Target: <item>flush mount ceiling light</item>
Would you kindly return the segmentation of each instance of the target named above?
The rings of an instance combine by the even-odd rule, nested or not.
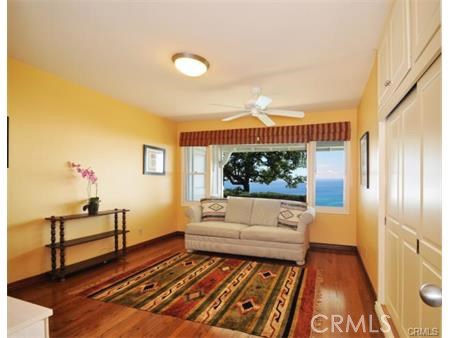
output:
[[[179,71],[185,75],[192,77],[197,77],[202,75],[208,70],[209,66],[209,62],[204,58],[198,55],[182,52],[184,53],[178,53],[172,56],[172,60],[174,64],[178,71]]]

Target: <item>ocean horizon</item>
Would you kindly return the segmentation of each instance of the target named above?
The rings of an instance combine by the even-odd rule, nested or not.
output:
[[[316,206],[322,206],[343,207],[343,191],[344,183],[343,179],[316,179]],[[277,180],[268,185],[266,184],[254,183],[250,183],[250,192],[272,192],[293,195],[306,195],[306,183],[301,183],[295,188],[287,188],[286,183],[282,180]],[[242,187],[242,185],[233,185],[228,181],[224,181],[224,189],[234,189],[238,187]]]

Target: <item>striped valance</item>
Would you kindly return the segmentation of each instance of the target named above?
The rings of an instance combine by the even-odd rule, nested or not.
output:
[[[351,135],[350,122],[336,122],[330,123],[304,125],[283,126],[260,128],[253,128],[206,131],[182,132],[180,135],[180,146],[202,146],[232,144],[276,144],[305,143],[311,141],[349,141]]]

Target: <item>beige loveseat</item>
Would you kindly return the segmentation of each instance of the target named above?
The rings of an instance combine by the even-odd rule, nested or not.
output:
[[[279,226],[280,207],[286,203],[304,205],[297,202],[268,199],[240,198],[233,197],[228,199],[224,221],[202,221],[202,211],[201,206],[194,206],[186,208],[186,214],[190,220],[186,227],[185,234],[185,245],[188,252],[196,250],[280,259],[294,261],[299,265],[304,265],[306,253],[309,247],[309,233],[308,224],[313,222],[315,215],[314,209],[305,207],[304,211],[299,215],[296,229],[285,228]]]

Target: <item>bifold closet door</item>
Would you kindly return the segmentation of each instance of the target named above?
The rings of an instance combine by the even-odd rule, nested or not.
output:
[[[420,232],[420,285],[432,284],[442,288],[441,282],[442,238],[441,197],[442,192],[441,163],[442,139],[441,135],[442,125],[442,82],[441,57],[429,68],[417,85],[419,100],[423,118],[422,167],[422,222]],[[420,306],[421,327],[441,329],[441,307],[431,307],[421,302]]]
[[[385,252],[386,258],[386,304],[391,314],[396,322],[400,319],[400,280],[401,276],[399,271],[400,265],[400,199],[401,143],[401,112],[398,108],[388,117],[386,129],[386,157],[387,168],[386,177],[386,191],[387,195],[386,204],[386,217],[385,240],[386,248]]]
[[[422,285],[428,283],[441,287],[441,117],[441,63],[439,58],[418,82],[416,88],[410,92],[388,118],[386,125],[386,177],[386,229],[385,233],[386,279],[385,283],[386,297],[386,304],[397,328],[402,336],[417,335],[411,328],[440,329],[440,308],[433,308],[423,303],[419,295],[419,290]]]

